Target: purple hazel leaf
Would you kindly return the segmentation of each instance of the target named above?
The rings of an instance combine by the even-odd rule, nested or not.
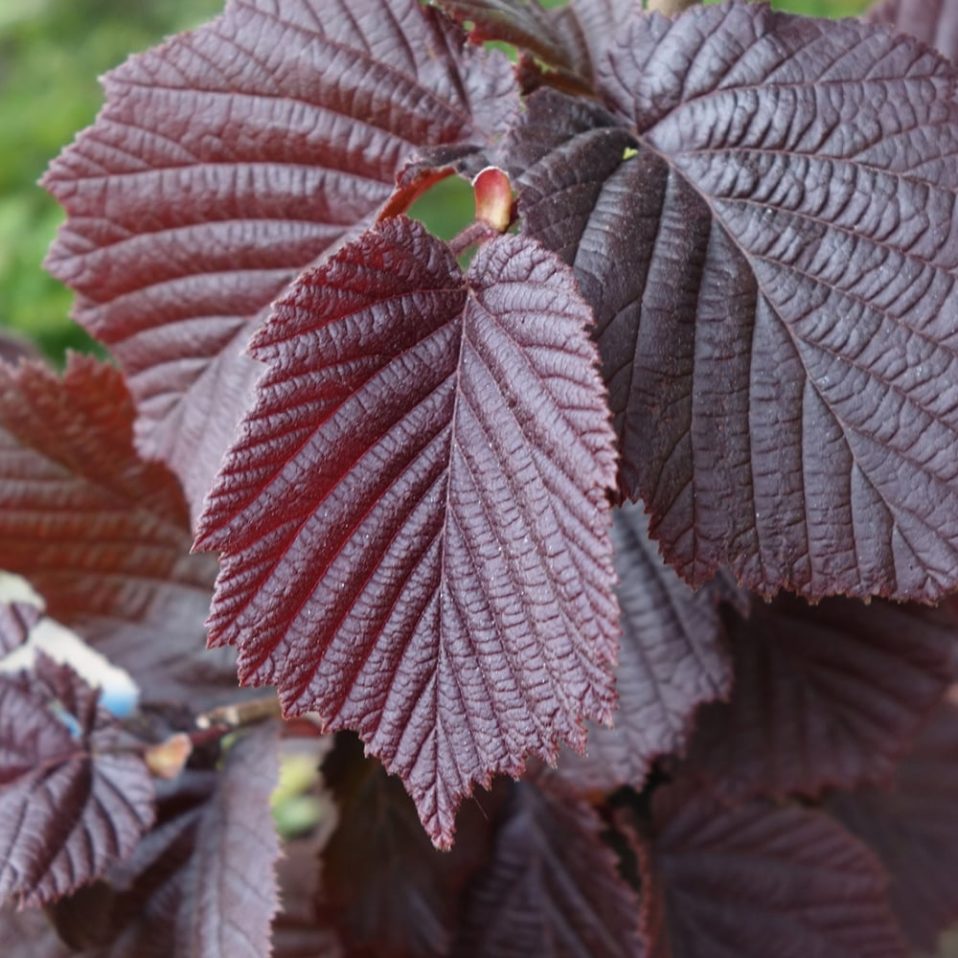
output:
[[[57,904],[54,913],[60,935],[78,949],[97,958],[167,958],[186,954],[194,958],[261,958],[270,954],[271,925],[279,904],[275,866],[281,850],[270,810],[270,797],[278,779],[278,724],[272,721],[245,733],[229,748],[219,770],[187,769],[176,781],[160,783],[157,824],[139,844],[130,858],[111,869],[104,880]]]
[[[464,46],[458,32],[436,11],[415,0],[285,0],[230,0],[223,15],[209,24],[129,60],[104,78],[107,102],[95,123],[53,164],[43,183],[70,214],[46,262],[51,272],[78,292],[74,317],[112,350],[124,369],[137,404],[139,447],[150,457],[166,461],[182,481],[195,516],[251,397],[258,366],[242,352],[273,301],[300,271],[371,220],[390,197],[397,173],[425,146],[486,146],[506,127],[518,104],[511,66],[502,54]]]
[[[640,845],[645,936],[649,958],[767,958],[774,953],[775,958],[906,958],[907,954],[885,897],[887,879],[876,858],[825,814],[815,810],[758,801],[727,809],[706,792],[689,790],[684,782],[657,793],[654,800],[654,836]]]
[[[188,867],[184,869],[179,883],[181,896],[176,918],[174,954],[189,953],[199,958],[258,958],[269,954],[272,922],[279,904],[275,865],[281,850],[270,808],[270,797],[279,777],[279,727],[271,722],[243,736],[229,751],[214,794],[204,809],[195,834],[195,843]]]
[[[415,807],[398,779],[387,775],[378,760],[363,756],[361,744],[353,736],[339,735],[335,749],[323,765],[323,777],[337,804],[338,822],[322,854],[318,915],[320,922],[338,930],[347,955],[368,958],[440,958],[457,953],[451,950],[463,889],[489,856],[490,824],[500,790],[463,805],[457,817],[457,842],[450,852],[437,851],[422,828]]]
[[[639,905],[633,890],[619,874],[614,853],[602,840],[603,823],[593,808],[564,789],[553,777],[539,772],[512,786],[511,797],[498,817],[491,861],[471,885],[464,905],[460,935],[452,954],[461,958],[632,958],[642,954],[639,941]]]
[[[795,597],[781,597],[770,605],[756,602],[747,621],[736,616],[728,628],[735,670],[734,693],[728,703],[709,705],[699,715],[689,759],[690,773],[708,778],[717,794],[729,801],[757,795],[782,796],[794,793],[815,797],[828,787],[845,788],[886,780],[950,684],[958,630],[949,614],[921,606],[832,598],[814,607]]]
[[[694,8],[673,21],[657,15],[633,19],[600,69],[600,92],[614,116],[546,90],[535,95],[503,164],[516,178],[524,230],[572,263],[597,316],[596,332],[623,456],[621,490],[647,503],[653,536],[684,579],[698,586],[727,565],[742,584],[769,597],[784,588],[814,599],[833,594],[933,601],[958,585],[958,358],[954,194],[958,187],[958,110],[955,69],[920,43],[859,21],[818,21],[776,13],[764,4],[733,2]]]
[[[559,765],[559,774],[578,790],[589,792],[611,790],[625,784],[640,788],[654,758],[685,749],[695,712],[702,703],[728,697],[732,686],[732,666],[725,647],[719,605],[723,597],[715,584],[694,592],[662,561],[657,548],[647,537],[647,519],[639,505],[628,504],[614,511],[613,536],[623,631],[616,674],[618,701],[613,727],[590,729],[586,755],[566,752]]]
[[[0,676],[0,901],[12,899],[24,906],[51,902],[100,877],[113,862],[129,855],[154,820],[154,790],[148,770],[132,741],[123,736],[97,704],[97,694],[71,670],[41,656],[37,662],[38,677]]]
[[[935,953],[939,933],[958,919],[958,710],[953,703],[945,703],[924,730],[908,756],[901,763],[888,787],[869,787],[850,793],[835,793],[826,804],[830,811],[854,834],[873,849],[891,876],[889,895],[894,910],[913,947],[922,953]]]
[[[585,719],[608,722],[614,701],[612,670],[618,635],[607,496],[616,468],[604,397],[586,327],[591,317],[565,265],[524,237],[502,236],[481,247],[464,276],[448,248],[414,222],[399,217],[381,224],[299,279],[253,342],[253,354],[268,365],[253,407],[208,499],[196,546],[224,553],[209,624],[212,642],[237,646],[243,684],[274,683],[287,715],[316,710],[328,730],[355,729],[390,772],[401,776],[431,837],[439,845],[451,844],[455,811],[462,797],[497,773],[520,775],[530,754],[552,759],[562,741],[582,746]]]
[[[53,927],[42,911],[32,910],[17,911],[11,905],[0,910],[0,953],[6,958],[69,958],[76,954],[59,939]]]
[[[3,568],[25,576],[46,601],[48,615],[72,629],[116,665],[126,669],[140,685],[142,702],[175,701],[187,693],[196,708],[210,707],[226,695],[236,697],[235,658],[230,650],[207,651],[204,620],[208,610],[216,566],[209,557],[189,556],[191,537],[186,505],[176,479],[161,465],[142,461],[133,448],[133,406],[119,371],[89,357],[71,356],[62,377],[43,365],[28,363],[15,368],[0,365],[0,552]]]
[[[0,658],[26,642],[32,629],[40,620],[44,613],[44,609],[34,603],[23,601],[12,601],[8,602],[0,600]]]

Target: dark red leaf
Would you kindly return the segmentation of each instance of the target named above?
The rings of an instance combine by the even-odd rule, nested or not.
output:
[[[71,217],[48,257],[49,270],[77,291],[76,319],[114,351],[128,376],[139,411],[138,436],[144,453],[165,460],[182,479],[195,514],[198,510],[250,398],[258,367],[241,352],[273,301],[295,275],[360,224],[370,221],[390,196],[397,172],[424,146],[488,143],[509,122],[516,105],[511,66],[502,55],[468,47],[440,16],[415,0],[288,0],[231,0],[220,19],[127,61],[104,79],[107,102],[96,122],[53,165],[43,184],[62,202]]]
[[[630,17],[641,15],[641,0],[575,0],[556,9],[546,9],[536,0],[438,0],[438,5],[459,22],[471,25],[469,36],[475,42],[498,40],[512,44],[533,54],[545,62],[548,66],[582,82],[587,90],[593,84],[596,70],[606,52]]]
[[[730,798],[797,793],[814,796],[827,786],[846,788],[886,779],[950,684],[958,635],[958,629],[949,615],[917,605],[898,605],[877,601],[867,605],[853,600],[829,599],[814,607],[797,598],[782,597],[770,605],[755,603],[748,621],[737,617],[729,629],[735,671],[734,693],[728,703],[708,706],[700,713],[689,761],[694,772],[711,778],[718,793]]]
[[[695,594],[662,560],[656,547],[647,538],[647,520],[639,505],[627,505],[614,512],[613,537],[623,629],[616,679],[619,702],[612,729],[591,729],[585,757],[569,753],[559,765],[560,775],[583,790],[610,790],[627,783],[639,789],[653,760],[661,755],[684,750],[696,709],[701,703],[727,697],[731,689],[732,668],[722,640],[718,587],[706,587]]]
[[[694,585],[728,565],[743,584],[769,596],[785,588],[813,598],[835,593],[932,600],[958,585],[958,479],[952,452],[958,431],[958,362],[954,340],[955,280],[953,195],[958,186],[958,115],[953,68],[915,41],[854,20],[818,21],[778,14],[762,3],[696,7],[674,21],[658,16],[635,18],[602,70],[602,88],[621,128],[595,106],[566,105],[551,91],[535,95],[512,150],[527,231],[571,262],[598,317],[596,329],[623,452],[622,490],[645,500],[667,559]]]
[[[462,929],[453,955],[462,958],[623,958],[639,956],[639,906],[633,891],[618,874],[615,855],[602,841],[603,824],[591,807],[563,790],[557,782],[539,774],[514,786],[509,803],[498,820],[492,861],[472,884],[464,910]]]
[[[40,657],[37,678],[0,676],[0,901],[11,899],[34,906],[54,900],[99,877],[113,862],[130,854],[154,819],[154,791],[148,771],[133,742],[120,735],[108,716],[96,707],[97,694],[69,669]]]
[[[208,611],[215,566],[209,557],[189,556],[191,538],[186,507],[176,479],[162,466],[141,461],[132,447],[133,407],[118,371],[91,358],[72,357],[62,378],[42,365],[27,364],[15,369],[0,365],[0,562],[5,569],[24,575],[46,600],[48,615],[72,628],[112,662],[128,670],[139,683],[146,701],[177,700],[187,690],[199,708],[237,690],[234,657],[230,650],[206,651],[204,619]]]
[[[23,601],[15,601],[7,602],[0,600],[0,656],[4,655],[26,642],[31,630],[39,621],[43,614],[43,609],[34,603]]]
[[[215,771],[187,769],[175,782],[157,782],[158,804],[156,825],[142,840],[129,860],[115,867],[102,879],[57,902],[50,912],[60,937],[75,950],[92,950],[101,958],[167,958],[174,946],[176,912],[181,898],[179,886],[180,870],[188,866],[198,824],[204,808],[217,788]]]
[[[163,785],[156,827],[146,835],[129,860],[113,868],[104,881],[57,905],[56,914],[59,932],[77,948],[94,948],[95,958],[168,958],[182,955],[197,958],[260,958],[270,954],[271,923],[278,904],[275,864],[279,855],[279,844],[268,803],[278,776],[278,728],[273,722],[244,735],[229,750],[220,772],[188,770],[177,781]]]
[[[644,929],[651,958],[906,958],[906,952],[885,897],[886,875],[872,854],[821,812],[759,801],[728,810],[705,793],[692,793],[680,786],[657,793],[655,804],[655,835],[643,852]]]
[[[276,683],[286,713],[318,712],[327,729],[355,729],[390,771],[402,777],[434,842],[449,845],[458,801],[495,772],[521,774],[528,754],[552,758],[562,740],[582,745],[585,719],[608,721],[613,703],[611,668],[618,632],[606,493],[615,476],[612,437],[586,326],[590,314],[575,289],[572,275],[553,255],[526,239],[506,235],[482,247],[464,277],[449,250],[417,224],[403,218],[385,221],[299,280],[253,343],[254,354],[269,365],[239,441],[230,452],[202,518],[198,547],[222,549],[224,558],[209,624],[212,641],[237,645],[243,683]]]
[[[277,725],[271,724],[247,734],[230,750],[214,796],[205,808],[195,833],[195,846],[180,883],[181,896],[176,925],[176,953],[191,953],[200,958],[219,958],[225,954],[233,958],[258,958],[269,953],[272,920],[278,906],[275,864],[281,851],[270,809],[270,798],[279,774]]]
[[[868,19],[876,23],[886,24],[917,38],[934,47],[954,62],[958,61],[958,4],[953,0],[881,0],[868,12]]]
[[[323,853],[320,919],[339,930],[349,958],[438,958],[458,952],[450,952],[463,887],[488,856],[489,826],[487,818],[497,799],[485,795],[480,806],[470,802],[459,813],[456,845],[449,853],[436,850],[421,827],[415,807],[397,778],[388,777],[378,761],[363,757],[359,741],[341,736],[336,748],[324,766],[324,775],[338,805],[339,822]]]
[[[892,906],[913,946],[923,952],[934,953],[939,932],[958,919],[958,709],[951,704],[944,706],[923,733],[910,755],[900,764],[890,789],[866,788],[850,794],[836,793],[827,804],[839,820],[874,850],[892,877],[889,892]]]

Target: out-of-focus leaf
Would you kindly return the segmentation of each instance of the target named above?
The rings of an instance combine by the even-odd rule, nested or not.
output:
[[[220,771],[188,770],[175,781],[161,785],[157,824],[144,838],[128,860],[114,867],[104,880],[57,904],[55,914],[60,932],[76,949],[87,949],[98,958],[168,958],[181,955],[196,958],[262,958],[270,953],[271,925],[279,904],[275,866],[281,850],[269,810],[269,798],[278,776],[278,728],[273,722],[245,734],[229,749]]]
[[[868,13],[868,19],[873,22],[889,25],[904,33],[911,35],[936,48],[953,62],[958,61],[958,4],[953,0],[880,0]]]
[[[190,556],[191,537],[186,506],[177,481],[162,465],[142,461],[133,449],[133,407],[119,371],[92,358],[72,356],[62,377],[39,363],[14,368],[0,364],[0,566],[25,576],[45,599],[49,615],[77,633],[139,683],[144,701],[178,700],[188,694],[194,707],[205,708],[225,696],[238,694],[232,650],[206,651],[204,619],[208,611],[216,564],[207,556]]]
[[[900,766],[888,788],[864,788],[852,793],[834,793],[827,805],[842,823],[874,850],[892,877],[889,892],[893,908],[913,947],[924,953],[935,953],[938,934],[958,918],[958,709],[952,704],[944,705]]]
[[[97,693],[67,668],[42,657],[37,660],[36,676],[0,676],[0,901],[14,899],[20,904],[35,905],[51,902],[98,878],[117,860],[129,855],[154,820],[154,791],[148,770],[133,741],[122,735],[110,717],[97,708]]]
[[[907,953],[885,897],[887,879],[876,857],[822,812],[758,801],[732,808],[724,807],[707,793],[689,791],[680,785],[659,793],[655,801],[654,837],[641,847],[646,942],[649,958],[784,958],[906,958]]]
[[[942,698],[952,678],[954,657],[958,651],[958,628],[952,615],[925,607],[834,598],[812,607],[798,598],[781,597],[769,605],[755,602],[748,620],[736,617],[728,629],[735,671],[733,694],[728,702],[705,707],[700,713],[689,759],[690,772],[710,778],[715,790],[729,800],[756,795],[779,796],[795,793],[816,797],[826,787],[849,788],[886,779]]]
[[[635,958],[641,954],[638,935],[639,907],[633,890],[618,873],[615,856],[602,840],[603,823],[591,807],[568,792],[558,782],[540,773],[517,784],[497,821],[492,860],[469,888],[459,940],[451,953],[460,958],[612,958]]]
[[[415,808],[398,779],[386,775],[378,760],[363,757],[360,743],[351,737],[341,736],[322,770],[338,808],[338,824],[323,851],[319,917],[330,927],[338,928],[349,958],[443,958],[449,954],[457,924],[462,890],[487,857],[490,832],[488,817],[497,799],[486,796],[480,807],[470,802],[461,808],[457,821],[457,843],[449,853],[436,850],[422,829]]]

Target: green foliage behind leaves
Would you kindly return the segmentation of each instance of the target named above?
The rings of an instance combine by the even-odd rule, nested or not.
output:
[[[72,297],[70,292],[44,273],[40,264],[62,218],[58,205],[35,185],[51,158],[94,118],[102,99],[97,77],[133,52],[152,45],[163,36],[195,24],[215,13],[222,4],[217,0],[0,0],[0,128],[2,135],[0,170],[0,322],[27,332],[56,358],[67,347],[89,348],[90,340],[67,319]]]

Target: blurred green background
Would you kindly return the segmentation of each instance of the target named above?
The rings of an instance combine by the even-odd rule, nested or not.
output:
[[[62,216],[57,205],[35,184],[48,163],[77,132],[92,121],[102,99],[97,77],[133,52],[144,49],[169,34],[196,25],[221,10],[223,0],[0,0],[0,323],[28,333],[51,357],[60,357],[65,347],[90,348],[90,340],[68,320],[71,293],[44,273],[40,264]],[[469,201],[462,189],[451,183],[418,210],[440,233],[448,233],[448,222],[461,218],[457,208]],[[820,16],[855,15],[867,6],[868,0],[779,0],[777,7]]]

